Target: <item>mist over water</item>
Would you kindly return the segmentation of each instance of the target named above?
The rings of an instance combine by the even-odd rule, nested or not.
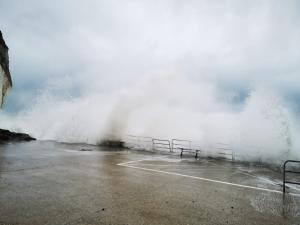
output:
[[[209,82],[195,83],[182,74],[170,73],[158,73],[139,80],[112,93],[96,93],[77,98],[59,99],[49,91],[45,91],[31,108],[21,112],[14,116],[2,114],[0,118],[1,126],[16,131],[28,132],[35,137],[42,140],[53,140],[65,142],[83,142],[93,144],[97,144],[106,139],[122,139],[128,134],[170,139],[175,138],[194,140],[208,151],[215,151],[211,146],[220,143],[228,144],[235,152],[238,159],[249,161],[259,161],[271,163],[280,163],[286,158],[300,159],[298,138],[299,136],[299,125],[280,97],[275,91],[265,88],[259,88],[251,91],[246,100],[239,109],[235,108],[231,101],[234,96],[231,92],[224,99],[224,92],[220,92],[214,84]]]

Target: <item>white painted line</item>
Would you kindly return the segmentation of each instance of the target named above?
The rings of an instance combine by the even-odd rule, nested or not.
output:
[[[227,182],[211,179],[200,177],[199,177],[188,175],[172,172],[163,171],[154,169],[145,168],[134,166],[122,164],[117,164],[117,165],[125,167],[137,169],[141,170],[148,171],[165,174],[179,176],[189,178],[206,181],[211,182],[228,185],[245,188],[264,191],[275,193],[279,193],[282,194],[282,191],[275,190],[264,188],[257,187],[245,185],[243,185],[235,183]],[[289,195],[300,197],[300,194],[289,193]]]
[[[256,175],[254,175],[247,171],[242,170],[237,167],[234,168],[240,173],[254,178],[263,180],[267,183],[274,185],[281,185],[281,184],[277,182],[273,182],[269,180],[262,177],[260,177]],[[220,166],[214,163],[211,164],[224,168],[228,168],[224,166]]]
[[[170,164],[156,164],[145,163],[141,164],[144,166],[148,166],[163,167],[180,167],[180,168],[184,167],[188,167],[190,171],[191,170],[207,170],[207,167],[203,166],[199,166],[195,167],[197,166],[185,165],[180,165],[176,164],[178,165]],[[211,168],[208,170],[213,171],[224,171],[224,168]],[[129,163],[125,163],[124,164],[122,163],[117,165],[124,165],[132,163],[130,162]],[[140,160],[143,161],[147,161],[145,160]],[[239,172],[238,170],[237,172]]]
[[[117,165],[121,166],[125,166],[127,164],[139,162],[150,160],[155,160],[159,159],[166,158],[166,156],[164,157],[152,157],[146,158],[139,160],[131,161],[118,164]]]

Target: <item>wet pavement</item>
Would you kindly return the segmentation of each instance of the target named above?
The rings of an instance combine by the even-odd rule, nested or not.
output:
[[[102,148],[95,146],[72,144],[61,144],[53,142],[40,142],[35,142],[0,145],[0,224],[114,224],[118,225],[133,224],[209,224],[213,225],[224,224],[276,224],[280,225],[287,224],[300,225],[300,190],[295,187],[288,188],[290,193],[283,198],[281,191],[282,175],[263,166],[253,166],[225,161],[209,159],[196,159],[187,156],[181,159],[178,155],[167,155],[142,151],[120,150]]]

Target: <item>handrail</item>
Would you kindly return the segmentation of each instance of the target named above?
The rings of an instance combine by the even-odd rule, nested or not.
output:
[[[234,150],[228,145],[230,144],[224,143],[219,142],[217,143],[216,144],[215,149],[220,150],[223,152],[218,152],[215,154],[226,156],[231,156],[231,160],[234,161],[235,159],[235,155]]]
[[[168,149],[171,153],[172,151],[171,144],[169,140],[165,139],[161,139],[153,138],[152,140],[153,146],[153,150],[158,149]]]
[[[286,167],[288,163],[299,163],[300,165],[300,161],[294,160],[288,160],[284,162],[283,169],[283,192],[285,195],[286,189],[286,185],[287,183],[292,184],[300,185],[300,182],[287,181],[286,178],[286,173],[293,173],[300,174],[300,171],[298,171],[286,170]]]
[[[177,139],[172,139],[171,142],[172,151],[174,151],[174,149],[182,149],[183,147],[187,149],[192,149],[192,142],[191,140]]]
[[[180,157],[182,158],[183,157],[183,153],[184,151],[188,151],[192,152],[192,150],[195,154],[195,158],[197,159],[198,157],[198,153],[202,151],[199,149],[195,149],[191,150],[193,149],[178,148],[179,149],[181,150]]]
[[[197,147],[193,146],[193,141],[184,139],[173,139],[171,140],[172,146],[172,151],[174,152],[175,148],[176,149],[180,150],[180,157],[184,156],[183,155],[183,152],[186,152],[195,153],[195,157],[197,160],[198,156],[198,153],[202,151],[200,147],[198,145]]]
[[[126,147],[135,149],[154,150],[167,150],[172,153],[175,152],[181,152],[181,156],[183,152],[188,152],[195,153],[197,157],[199,152],[205,153],[205,148],[201,142],[193,140],[176,138],[170,139],[162,139],[146,136],[139,136],[128,134],[123,138],[125,138],[125,143]],[[212,151],[213,154],[222,155],[226,158],[230,156],[233,161],[235,160],[235,151],[231,148],[229,144],[217,142],[213,148],[217,150],[216,152]]]

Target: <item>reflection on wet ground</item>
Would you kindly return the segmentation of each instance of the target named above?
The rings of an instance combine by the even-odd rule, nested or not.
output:
[[[291,186],[288,190],[290,194],[283,196],[281,192],[282,177],[280,173],[261,166],[253,166],[212,159],[195,159],[191,157],[180,158],[176,155],[165,155],[142,151],[119,150],[81,144],[66,144],[51,142],[31,142],[0,145],[0,224],[130,224],[269,224],[299,224],[300,218],[300,194],[299,187]]]

